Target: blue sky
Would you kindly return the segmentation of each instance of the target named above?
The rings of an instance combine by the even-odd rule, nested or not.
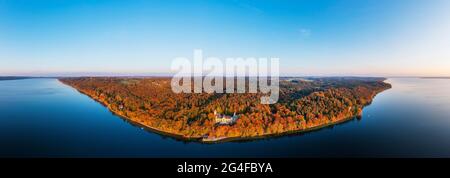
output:
[[[52,0],[0,0],[0,75],[114,75],[168,74],[172,59],[179,57],[192,57],[194,49],[202,49],[205,56],[225,57],[279,57],[282,75],[358,75],[395,76],[412,75],[435,76],[450,75],[450,2],[446,0],[301,0],[294,1],[278,0],[233,1],[235,0],[148,0],[144,1],[130,0],[74,0],[70,1]]]

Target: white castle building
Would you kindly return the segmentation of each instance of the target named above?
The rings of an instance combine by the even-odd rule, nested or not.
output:
[[[238,118],[238,117],[235,112],[233,115],[234,116],[229,116],[221,114],[219,114],[215,111],[214,110],[215,120],[216,124],[220,124],[229,125],[235,123]]]

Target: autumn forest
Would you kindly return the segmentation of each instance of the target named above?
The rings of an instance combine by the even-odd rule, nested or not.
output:
[[[259,103],[262,93],[229,94],[225,93],[183,93],[177,94],[171,91],[170,78],[160,77],[79,77],[75,78],[62,78],[60,81],[76,89],[80,92],[103,104],[114,113],[150,129],[182,138],[208,142],[230,139],[244,139],[309,130],[337,123],[361,116],[363,107],[371,103],[376,94],[390,88],[390,84],[384,82],[384,78],[327,77],[323,78],[312,77],[304,78],[285,77],[280,79],[280,95],[278,103],[268,105]],[[239,117],[234,124],[216,124],[214,112],[230,116],[235,114]]]

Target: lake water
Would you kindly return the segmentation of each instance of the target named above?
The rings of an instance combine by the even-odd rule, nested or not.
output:
[[[0,157],[350,157],[450,157],[450,79],[393,78],[386,81],[392,84],[393,88],[378,95],[370,106],[364,109],[363,118],[359,120],[355,119],[348,122],[309,133],[245,142],[231,142],[215,144],[207,144],[181,141],[144,130],[125,121],[109,112],[105,107],[54,79],[31,79],[4,81],[0,81]]]

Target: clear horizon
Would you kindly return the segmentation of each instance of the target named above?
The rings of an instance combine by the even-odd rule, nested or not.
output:
[[[450,2],[445,0],[353,0],[335,1],[331,0],[301,1],[201,1],[197,0],[187,1],[176,0],[160,1],[79,0],[71,1],[46,0],[40,1],[14,1],[0,0],[0,76],[60,76],[101,75],[169,75],[173,73],[169,70],[172,59],[179,57],[192,58],[193,49],[203,49],[206,56],[225,57],[280,57],[281,76],[350,76],[405,77],[409,76],[426,77],[450,77],[450,6]]]

